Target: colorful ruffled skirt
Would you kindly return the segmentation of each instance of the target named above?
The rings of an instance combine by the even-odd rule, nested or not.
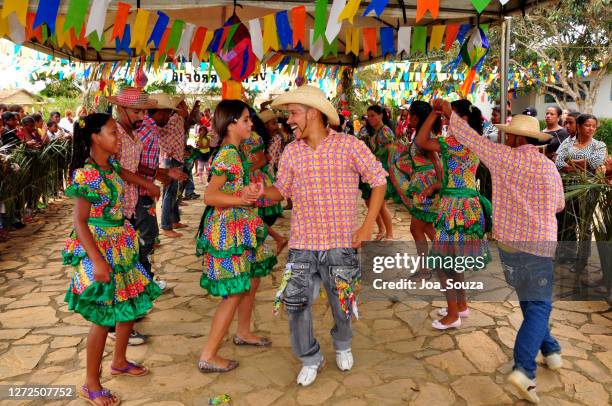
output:
[[[196,255],[203,257],[203,271],[200,281],[200,286],[214,296],[226,297],[230,295],[239,294],[249,291],[251,286],[250,279],[267,276],[278,261],[264,243],[267,236],[267,231],[261,218],[251,208],[221,208],[207,207],[203,215],[197,238]]]
[[[74,232],[67,240],[62,255],[64,265],[71,265],[73,269],[70,286],[65,297],[69,310],[79,313],[87,320],[100,326],[114,326],[119,322],[128,322],[144,316],[152,306],[152,301],[163,292],[153,281],[139,261],[139,251],[137,233],[129,222],[118,220],[107,221],[99,218],[90,219],[89,229],[100,252],[113,269],[108,283],[94,281],[94,266]],[[103,225],[114,223],[118,224],[123,221],[124,225]]]

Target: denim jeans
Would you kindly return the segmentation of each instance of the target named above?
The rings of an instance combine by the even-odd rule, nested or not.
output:
[[[187,174],[188,178],[184,183],[184,196],[189,196],[195,193],[195,185],[193,179],[193,163],[189,163],[191,164],[185,164],[183,169],[186,174]],[[180,193],[180,195],[183,195],[183,193]]]
[[[155,210],[155,201],[149,196],[139,196],[132,224],[139,234],[139,258],[140,262],[153,279],[154,273],[152,272],[151,257],[153,251],[155,240],[159,234],[159,230]]]
[[[349,248],[337,248],[325,251],[316,251],[289,249],[287,267],[291,267],[291,275],[284,293],[283,301],[288,313],[291,341],[293,353],[299,358],[305,366],[317,365],[323,360],[319,344],[313,334],[312,306],[319,293],[321,281],[325,289],[335,323],[331,331],[334,348],[338,351],[350,349],[352,336],[351,318],[342,309],[338,296],[336,286],[336,279],[340,278],[349,283],[356,281],[360,276],[360,269],[356,250]]]
[[[540,350],[544,356],[561,352],[561,347],[555,338],[551,336],[549,326],[549,319],[552,308],[552,293],[553,263],[552,258],[536,256],[525,252],[509,252],[499,249],[500,257],[507,282],[516,289],[523,317],[523,321],[518,331],[514,348],[514,369],[519,370],[531,379],[535,379],[537,366],[535,359]]]
[[[180,222],[180,218],[178,200],[178,181],[174,180],[164,187],[163,192],[162,209],[161,228],[165,230],[172,230],[172,224]],[[177,167],[181,167],[184,165],[175,159],[166,159],[164,162],[166,168]]]

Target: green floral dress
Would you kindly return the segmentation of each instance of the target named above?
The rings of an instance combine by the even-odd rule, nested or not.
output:
[[[392,129],[384,125],[370,137],[365,126],[360,132],[358,138],[365,142],[366,144],[381,163],[384,169],[388,172],[390,148],[393,144],[394,140],[394,133]],[[391,183],[389,177],[387,177],[387,187],[385,195],[385,200],[392,199],[400,204],[401,200]],[[360,181],[359,188],[361,190],[363,199],[368,200],[371,195],[371,187],[366,183]]]
[[[71,183],[65,192],[67,196],[84,199],[91,203],[88,226],[95,243],[105,260],[111,265],[112,273],[108,283],[94,281],[94,268],[74,229],[66,242],[62,255],[64,265],[72,265],[71,283],[65,297],[69,309],[81,314],[85,319],[97,325],[112,326],[119,322],[128,322],[144,316],[152,306],[152,301],[162,293],[150,276],[139,262],[139,241],[135,230],[129,222],[125,221],[123,209],[124,201],[124,183],[120,176],[121,167],[115,160],[109,160],[112,169],[103,170],[93,163],[86,163],[84,167],[76,170],[73,174]]]
[[[199,285],[214,296],[226,296],[247,292],[251,287],[250,278],[267,276],[277,262],[276,258],[264,244],[267,234],[266,228],[254,208],[248,207],[230,207],[224,208],[208,206],[204,212],[197,236],[196,255],[203,257],[203,271]],[[239,194],[245,186],[249,184],[248,165],[237,148],[230,144],[221,147],[211,164],[211,174],[219,176],[225,175],[227,179],[220,191],[229,194]]]

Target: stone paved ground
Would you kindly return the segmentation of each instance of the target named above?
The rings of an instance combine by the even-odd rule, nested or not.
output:
[[[206,337],[217,300],[206,296],[199,287],[200,265],[195,256],[193,235],[203,209],[201,202],[191,202],[184,210],[184,221],[191,226],[182,238],[175,240],[162,238],[162,246],[155,255],[155,267],[169,283],[169,290],[156,302],[154,310],[137,327],[150,337],[148,344],[128,349],[128,358],[147,364],[153,372],[144,378],[111,377],[108,373],[113,341],[108,340],[104,362],[103,384],[122,395],[125,405],[206,405],[210,396],[229,393],[237,405],[309,405],[326,404],[358,406],[363,405],[485,405],[524,404],[503,380],[511,368],[512,345],[521,317],[517,302],[481,302],[472,304],[473,313],[459,331],[436,332],[429,326],[436,310],[445,303],[366,301],[360,305],[361,319],[354,324],[354,343],[355,365],[351,373],[342,373],[336,369],[329,333],[331,318],[328,307],[320,299],[314,310],[317,320],[315,330],[329,362],[312,388],[299,388],[293,383],[300,364],[291,355],[286,316],[274,317],[271,312],[272,300],[280,279],[279,271],[263,282],[257,297],[254,322],[257,331],[272,337],[272,349],[236,347],[227,339],[221,351],[222,355],[240,360],[241,366],[232,373],[204,375],[198,372],[195,364]],[[81,384],[84,379],[86,322],[78,315],[68,312],[63,299],[67,284],[66,268],[62,268],[60,250],[72,226],[70,201],[60,199],[49,207],[37,232],[0,245],[0,382],[4,384]],[[558,302],[552,316],[553,333],[560,339],[564,353],[564,368],[558,373],[540,367],[538,374],[538,388],[544,405],[608,405],[612,391],[612,312],[605,302]],[[409,238],[409,221],[404,211],[393,205],[398,237]],[[277,229],[288,234],[288,218],[279,220]],[[44,404],[85,405],[82,400],[68,402],[48,402]],[[43,404],[38,401],[22,404]],[[19,404],[6,401],[0,404]]]

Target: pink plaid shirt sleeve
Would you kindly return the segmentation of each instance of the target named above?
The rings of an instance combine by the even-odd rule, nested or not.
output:
[[[354,137],[350,137],[351,143],[350,147],[352,152],[351,157],[354,170],[359,173],[364,182],[368,183],[373,188],[386,185],[386,180],[387,172],[383,169],[382,164],[378,161],[374,155],[364,142]]]
[[[180,162],[183,162],[185,146],[186,142],[184,124],[184,119],[179,114],[175,113],[170,119],[166,125],[162,130],[162,136],[160,140],[161,159],[167,159],[172,158]]]
[[[468,123],[454,112],[451,117],[449,128],[449,135],[454,135],[456,139],[466,146],[475,153],[483,164],[490,170],[497,165],[505,161],[499,159],[500,155],[506,155],[513,149],[503,144],[495,143],[487,138],[480,135],[470,127]]]

